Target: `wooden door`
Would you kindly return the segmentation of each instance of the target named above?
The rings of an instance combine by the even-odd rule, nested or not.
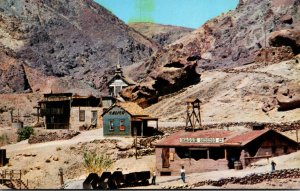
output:
[[[97,111],[92,111],[92,113],[91,124],[97,126]]]
[[[162,167],[164,168],[168,168],[170,166],[169,159],[170,155],[169,150],[169,148],[162,148]]]

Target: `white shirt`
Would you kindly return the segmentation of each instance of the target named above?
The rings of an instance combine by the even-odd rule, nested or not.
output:
[[[185,173],[185,169],[180,169],[180,173]]]

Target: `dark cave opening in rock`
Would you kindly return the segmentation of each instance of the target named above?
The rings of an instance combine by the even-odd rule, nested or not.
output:
[[[184,66],[182,63],[178,62],[171,62],[173,63],[169,63],[164,66],[165,67],[166,67],[173,68],[171,67],[176,68],[183,68]]]

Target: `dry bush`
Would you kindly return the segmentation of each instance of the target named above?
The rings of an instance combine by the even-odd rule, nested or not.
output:
[[[84,165],[88,173],[97,173],[100,175],[101,175],[103,171],[107,171],[108,170],[113,166],[114,162],[110,157],[109,155],[106,155],[106,151],[102,151],[101,153],[97,155],[96,152],[86,151],[83,156],[84,160]]]

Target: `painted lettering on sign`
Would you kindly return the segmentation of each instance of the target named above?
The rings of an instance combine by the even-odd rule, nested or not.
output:
[[[112,115],[124,115],[125,113],[125,111],[110,111],[109,114]]]
[[[224,138],[180,138],[180,143],[224,143]]]

